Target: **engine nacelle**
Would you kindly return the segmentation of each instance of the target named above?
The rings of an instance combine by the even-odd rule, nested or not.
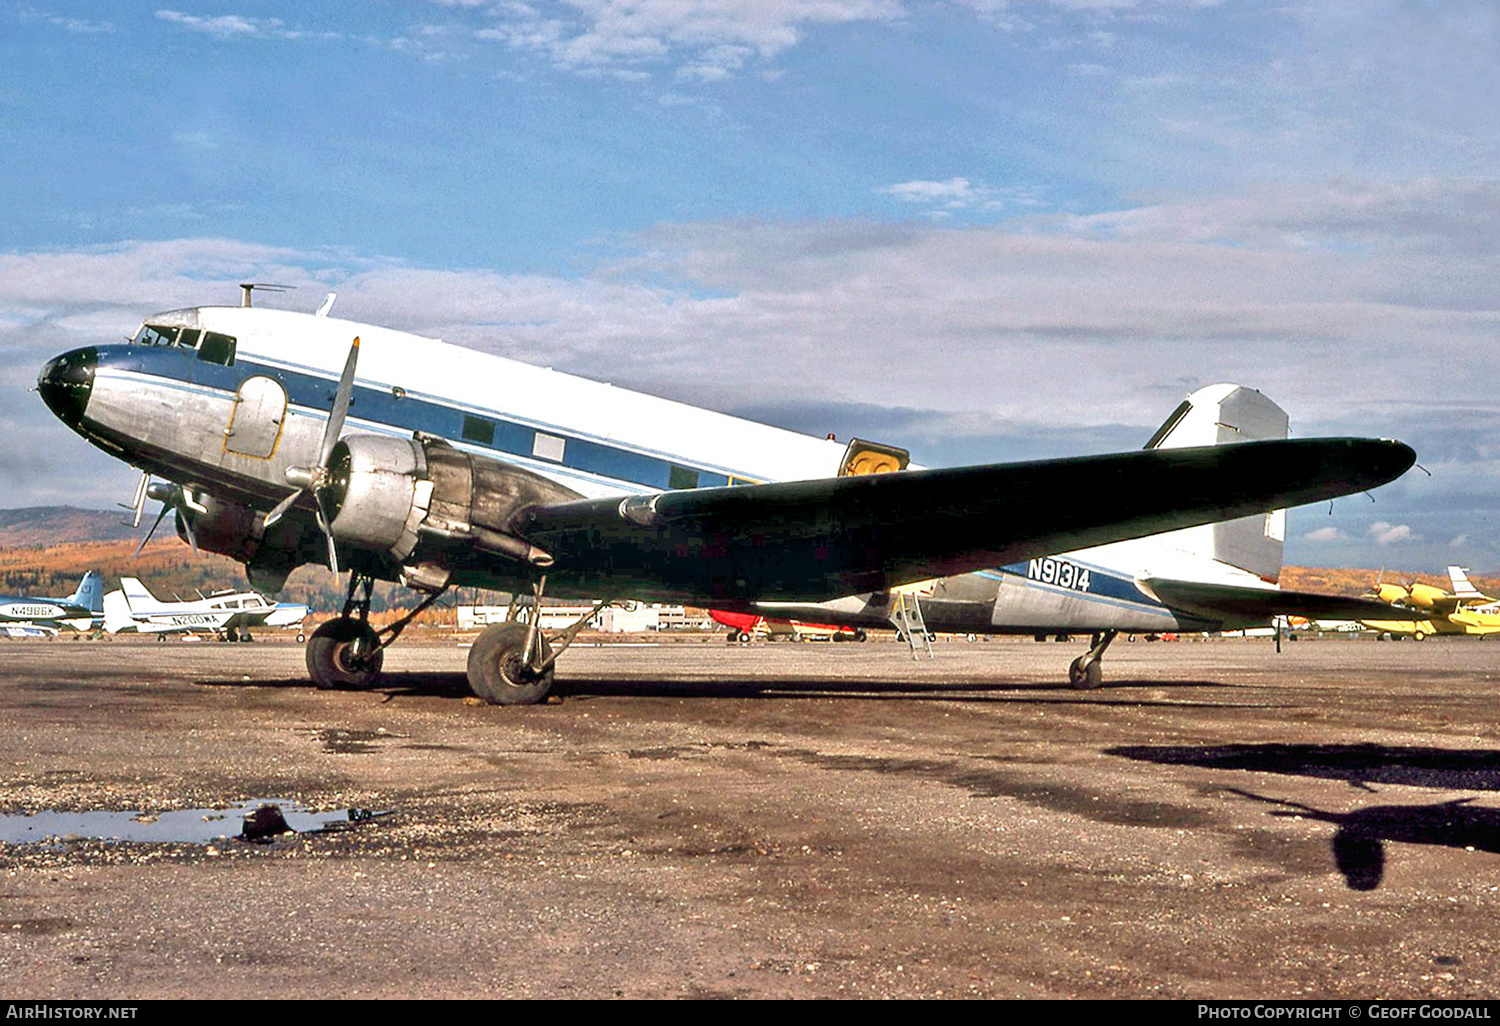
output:
[[[1450,597],[1446,592],[1439,588],[1424,584],[1414,584],[1410,589],[1410,596],[1412,604],[1419,608],[1430,610],[1434,608],[1436,604]]]
[[[550,565],[552,557],[516,536],[510,526],[516,512],[529,505],[570,501],[580,495],[537,474],[504,462],[460,451],[439,438],[420,435],[413,439],[357,434],[343,439],[335,448],[329,464],[331,482],[327,494],[331,531],[338,544],[376,551],[400,566],[401,581],[412,587],[435,591],[447,584],[454,561],[475,550],[542,566]]]
[[[329,460],[331,517],[330,528],[337,542],[385,552],[398,561],[405,561],[417,543],[417,527],[426,514],[432,492],[423,445],[414,440],[361,434],[344,439],[336,445]]]
[[[178,505],[175,520],[176,532],[184,542],[195,542],[200,549],[228,556],[244,564],[260,549],[264,516],[249,508],[220,500],[209,495],[193,496],[193,507]],[[191,517],[191,538],[183,522],[184,517]]]
[[[286,517],[267,529],[263,512],[203,494],[192,496],[191,503],[178,499],[175,522],[179,537],[203,550],[226,555],[245,565],[248,578],[257,590],[270,595],[280,591],[290,573],[304,563],[326,561],[325,544],[321,534],[304,518]],[[191,533],[186,529],[190,520]]]

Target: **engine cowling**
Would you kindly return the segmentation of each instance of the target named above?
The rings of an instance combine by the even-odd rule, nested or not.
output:
[[[455,558],[475,549],[539,566],[551,565],[551,556],[512,533],[511,524],[515,512],[529,505],[570,501],[580,495],[546,478],[510,464],[458,450],[441,439],[422,435],[411,439],[356,434],[340,441],[329,458],[330,485],[325,493],[331,533],[338,544],[377,552],[400,567],[400,578],[406,585],[434,592],[447,584]]]

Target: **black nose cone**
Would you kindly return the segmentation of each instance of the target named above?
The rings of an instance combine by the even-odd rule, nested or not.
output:
[[[75,428],[80,424],[87,406],[92,388],[98,359],[97,349],[90,347],[72,351],[55,358],[46,364],[38,378],[38,390],[43,400],[56,416],[69,426]]]

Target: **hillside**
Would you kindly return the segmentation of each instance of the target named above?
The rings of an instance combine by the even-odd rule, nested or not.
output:
[[[56,597],[71,594],[86,571],[97,570],[104,574],[106,591],[115,589],[121,575],[140,578],[158,597],[188,599],[224,589],[245,590],[249,588],[242,565],[225,556],[194,551],[174,533],[170,516],[164,521],[151,542],[136,556],[135,552],[156,514],[151,508],[138,531],[120,523],[122,513],[57,507],[35,507],[0,511],[0,594]],[[303,566],[292,574],[285,589],[277,596],[280,600],[306,603],[316,612],[335,612],[342,606],[345,584],[321,566]],[[378,611],[413,605],[411,592],[394,585],[377,584],[372,605]]]
[[[64,507],[30,507],[32,508],[0,510],[0,549],[42,547],[82,542],[135,540],[139,543],[140,533],[121,521],[126,511],[115,512]]]

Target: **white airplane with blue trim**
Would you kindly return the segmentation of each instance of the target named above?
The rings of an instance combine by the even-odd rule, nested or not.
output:
[[[85,574],[75,592],[64,598],[38,598],[19,596],[0,596],[0,631],[11,637],[53,637],[63,629],[84,632],[91,630],[103,612],[103,582],[100,572],[91,571]]]
[[[1369,489],[1404,474],[1416,458],[1409,446],[1381,438],[1278,439],[942,469],[914,468],[898,447],[812,437],[419,336],[329,317],[332,297],[315,315],[252,306],[249,286],[240,307],[199,306],[151,315],[129,343],[81,347],[52,359],[39,374],[38,392],[56,416],[85,439],[143,472],[134,508],[155,497],[189,543],[242,561],[253,588],[273,595],[296,566],[318,562],[350,575],[342,614],[313,633],[306,650],[309,675],[320,688],[369,686],[378,676],[385,650],[417,614],[453,586],[526,593],[537,607],[549,598],[665,602],[753,612],[764,602],[823,603],[849,596],[890,594],[920,582],[1041,561],[1065,553],[1244,517]],[[519,618],[489,627],[470,648],[466,676],[475,695],[500,705],[542,701],[554,683],[556,658],[588,620],[551,635]],[[411,613],[379,628],[370,623],[370,594],[375,580],[397,581],[423,595]]]
[[[158,598],[136,577],[120,577],[120,589],[104,596],[104,629],[110,633],[130,632],[163,635],[171,633],[201,632],[217,634],[222,640],[247,642],[253,640],[250,629],[254,627],[299,627],[308,613],[308,606],[297,603],[281,603],[253,591],[243,592],[221,591],[193,600],[163,600]]]

